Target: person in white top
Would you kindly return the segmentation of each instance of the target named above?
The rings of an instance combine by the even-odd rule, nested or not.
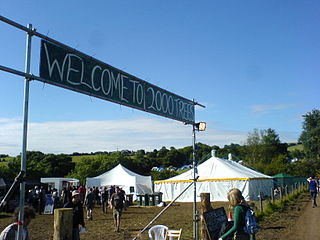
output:
[[[0,236],[0,240],[15,240],[18,232],[18,225],[23,225],[22,231],[23,239],[24,240],[30,240],[28,231],[27,227],[33,218],[35,218],[35,212],[34,208],[27,206],[25,206],[24,209],[24,220],[23,222],[19,222],[18,219],[19,212],[19,208],[18,207],[15,211],[14,217],[15,215],[15,222],[14,222],[9,225],[1,232]]]

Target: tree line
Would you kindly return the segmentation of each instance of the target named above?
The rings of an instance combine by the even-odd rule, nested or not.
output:
[[[74,153],[70,155],[62,154],[47,154],[37,151],[27,152],[27,179],[34,180],[40,180],[41,177],[74,177],[78,179],[84,184],[86,177],[93,177],[101,174],[111,169],[120,163],[129,169],[137,173],[144,175],[151,175],[154,180],[169,178],[180,173],[176,169],[182,166],[192,164],[193,152],[192,146],[188,146],[177,149],[173,147],[168,148],[164,147],[148,152],[142,149],[137,151],[132,151],[126,150],[114,152],[101,152],[88,154],[80,153]],[[245,165],[268,175],[274,175],[278,173],[284,173],[296,176],[309,176],[312,174],[320,175],[320,111],[315,109],[304,115],[303,129],[298,142],[303,145],[303,150],[298,150],[288,151],[288,147],[295,144],[281,143],[278,133],[273,129],[260,130],[256,129],[248,133],[246,143],[242,145],[232,143],[223,147],[215,146],[211,146],[201,143],[196,143],[196,149],[195,154],[197,165],[210,157],[211,151],[214,149],[217,157],[228,158],[228,154],[231,153],[234,161],[241,161]],[[20,170],[20,155],[11,159],[5,164],[0,164],[0,176],[9,179],[13,180]],[[164,171],[155,171],[151,169],[156,166],[164,168]],[[78,161],[73,161],[71,156],[81,156]],[[298,159],[293,162],[292,159]]]

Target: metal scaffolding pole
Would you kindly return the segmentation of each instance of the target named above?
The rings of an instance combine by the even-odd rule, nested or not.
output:
[[[193,138],[193,176],[194,192],[193,211],[193,238],[194,240],[198,240],[198,229],[197,206],[197,202],[196,204],[197,198],[196,200],[197,195],[196,190],[197,172],[196,161],[195,155],[195,151],[196,133],[195,135],[196,130],[195,128],[195,124],[193,124]]]
[[[24,94],[24,106],[23,110],[24,114],[23,121],[23,131],[22,144],[21,167],[21,171],[25,173],[26,173],[26,154],[27,140],[28,118],[29,93],[29,83],[30,79],[26,77],[25,79]],[[25,181],[23,180],[20,184],[20,195],[19,210],[18,221],[21,223],[25,222],[24,221],[24,216],[25,194]],[[27,32],[26,50],[25,73],[30,75],[31,47],[31,40],[32,36],[31,32]],[[16,237],[16,240],[23,240],[23,225],[19,224],[18,225],[18,233]],[[32,24],[28,24],[28,29],[32,29]]]

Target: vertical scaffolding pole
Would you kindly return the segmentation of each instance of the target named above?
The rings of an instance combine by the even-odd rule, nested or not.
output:
[[[196,191],[197,172],[196,164],[195,151],[196,136],[195,131],[196,133],[195,124],[193,124],[193,137],[192,135],[193,141],[193,174],[194,192],[193,211],[193,238],[194,240],[198,240],[198,235],[197,212],[197,207],[196,200],[197,202],[196,196],[197,198]]]
[[[30,79],[26,77],[25,79],[24,92],[23,116],[23,130],[22,143],[21,166],[21,171],[25,173],[26,173],[26,155],[27,141],[28,119],[29,92],[29,83]],[[23,180],[20,184],[20,195],[18,222],[23,223],[24,221],[24,216],[25,194],[25,180]],[[31,56],[31,40],[32,36],[31,32],[27,32],[26,48],[25,71],[25,73],[30,74]],[[23,225],[19,224],[18,227],[18,233],[16,237],[16,240],[23,240]],[[28,23],[28,27],[31,31],[32,29],[32,25]]]

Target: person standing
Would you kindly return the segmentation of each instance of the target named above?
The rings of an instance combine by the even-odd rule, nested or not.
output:
[[[24,240],[29,240],[29,234],[27,226],[28,226],[32,219],[34,219],[36,214],[34,208],[29,206],[25,206],[24,209],[24,220],[22,223],[18,221],[19,211],[19,207],[15,209],[14,217],[15,215],[14,223],[11,224],[6,227],[0,234],[0,240],[15,240],[18,230],[18,225],[23,225],[22,231],[23,239]]]
[[[109,187],[107,191],[108,191],[108,199],[110,200],[112,195],[115,193],[115,186],[113,185]]]
[[[81,203],[82,201],[83,203],[85,198],[86,192],[86,188],[85,187],[81,185],[78,189],[78,190],[80,194]]]
[[[39,206],[38,213],[41,214],[43,213],[45,206],[45,199],[46,201],[45,196],[46,192],[43,186],[41,186],[39,192],[38,197],[39,195]]]
[[[106,187],[105,186],[102,193],[101,193],[102,209],[103,213],[107,213],[107,208],[108,196],[108,192]]]
[[[80,194],[77,190],[73,191],[71,196],[72,196],[71,202],[66,203],[64,206],[64,208],[72,208],[73,210],[73,236],[72,240],[80,240],[79,227],[85,227],[83,211],[83,208],[81,202]]]
[[[84,203],[86,207],[87,213],[87,218],[88,220],[92,220],[93,218],[93,209],[95,196],[94,195],[93,190],[91,187],[87,192],[86,196],[85,197]]]
[[[62,206],[64,206],[67,202],[68,204],[68,191],[66,187],[63,187],[61,194],[61,196]]]
[[[122,213],[123,207],[124,207],[125,199],[119,187],[116,187],[115,191],[116,192],[112,194],[110,201],[110,207],[113,211],[113,215],[115,228],[115,231],[118,232],[120,231],[120,221]]]
[[[312,175],[311,177],[307,179],[309,183],[309,187],[311,198],[312,203],[312,207],[317,207],[316,198],[317,198],[317,194],[318,184],[316,178],[315,180],[315,175]]]
[[[233,188],[228,192],[227,197],[230,203],[231,207],[235,208],[234,209],[233,216],[234,223],[231,229],[230,229],[217,240],[223,240],[228,238],[233,237],[232,239],[239,240],[252,240],[256,238],[254,237],[256,236],[247,234],[244,230],[245,224],[245,218],[246,212],[249,208],[249,207],[244,199],[240,190],[236,188]]]

